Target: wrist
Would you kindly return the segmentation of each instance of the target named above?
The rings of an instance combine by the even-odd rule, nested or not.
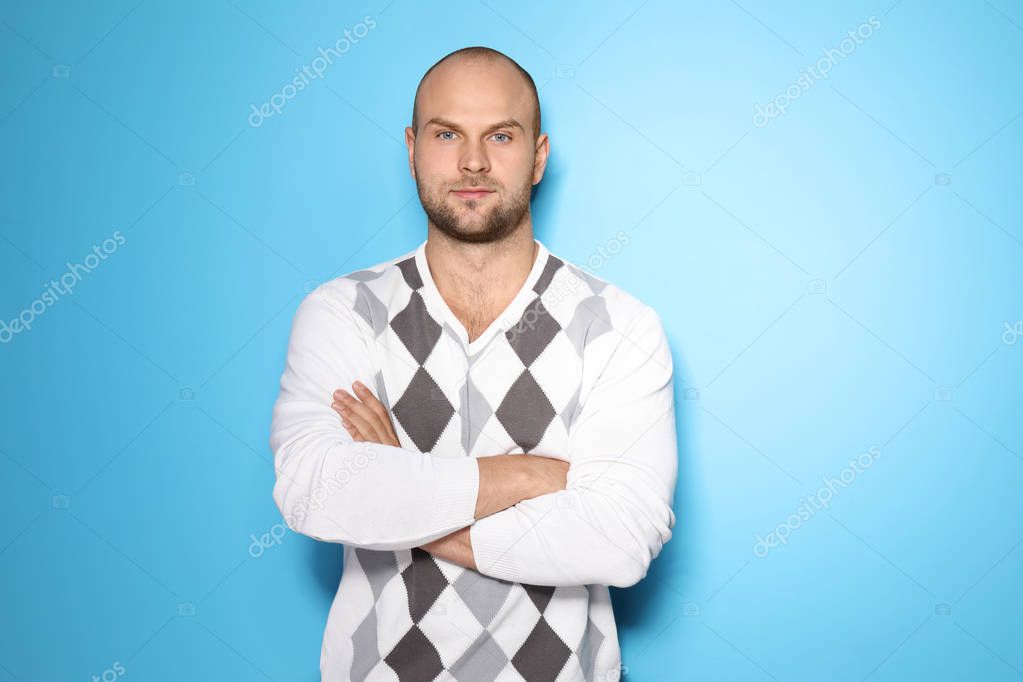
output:
[[[479,490],[477,498],[476,519],[498,512],[514,505],[520,501],[535,496],[539,478],[531,461],[533,458],[527,455],[495,455],[477,458],[479,470]]]

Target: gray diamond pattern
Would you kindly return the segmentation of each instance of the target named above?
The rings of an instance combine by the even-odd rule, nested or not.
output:
[[[539,443],[549,425],[557,414],[550,401],[529,370],[525,369],[511,386],[496,411],[496,416],[509,435],[526,454]]]
[[[589,681],[592,677],[592,669],[597,654],[604,639],[604,635],[596,626],[591,619],[587,619],[587,626],[580,644],[577,648],[577,654],[583,671],[584,679]]]
[[[366,617],[355,630],[352,636],[353,650],[358,653],[353,660],[351,672],[353,679],[360,680],[365,679],[372,669],[380,659],[377,631],[377,625],[376,608],[370,610]]]
[[[585,345],[613,329],[610,323],[610,316],[607,310],[605,299],[599,296],[590,296],[580,302],[574,313],[572,318],[565,330],[566,335],[572,343],[578,355],[582,358]]]
[[[507,598],[512,586],[511,582],[486,577],[475,571],[466,571],[453,582],[454,589],[480,623],[485,627],[489,625]]]
[[[418,623],[433,604],[448,584],[447,580],[429,553],[417,547],[411,550],[413,562],[401,573],[409,598],[409,610],[412,621]]]
[[[561,326],[548,311],[538,296],[527,307],[518,323],[504,333],[509,344],[527,367],[535,360],[557,334],[561,330]]]
[[[378,336],[386,329],[388,322],[388,311],[385,305],[370,289],[365,283],[359,282],[356,286],[357,291],[356,298],[353,308],[367,323],[373,330],[374,336]]]
[[[421,452],[429,452],[434,448],[441,434],[456,411],[434,379],[424,368],[420,367],[415,373],[411,382],[391,411]]]
[[[414,625],[384,659],[387,664],[396,672],[401,682],[432,682],[444,669],[444,665],[436,648],[418,625]]]
[[[467,649],[466,651],[450,669],[451,674],[459,682],[491,682],[496,679],[508,662],[508,658],[502,649],[493,639],[489,632],[485,630]]]
[[[544,618],[540,618],[522,646],[512,659],[513,665],[525,679],[531,682],[554,682],[572,652]]]
[[[493,413],[493,409],[468,375],[460,391],[460,405],[459,412],[461,419],[462,430],[461,437],[463,447],[466,453],[471,451],[483,429],[486,422]]]
[[[441,327],[428,313],[421,294],[416,290],[411,296],[407,306],[392,319],[390,325],[415,360],[421,365],[425,362],[441,335]]]

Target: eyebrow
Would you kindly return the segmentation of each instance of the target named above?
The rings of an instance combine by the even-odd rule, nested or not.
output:
[[[517,128],[524,133],[524,126],[515,119],[510,118],[491,125],[486,129],[486,132],[502,128]],[[463,129],[457,124],[441,117],[435,117],[427,121],[424,128],[434,125],[447,128],[450,128],[461,131]]]

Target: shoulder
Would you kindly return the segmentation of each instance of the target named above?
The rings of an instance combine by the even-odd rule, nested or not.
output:
[[[415,286],[409,280],[417,277],[414,262],[415,251],[412,250],[390,259],[367,267],[350,271],[322,282],[304,296],[295,314],[293,326],[307,322],[317,326],[321,324],[343,322],[360,328],[376,336],[388,322],[390,309],[397,305],[404,305]]]
[[[558,317],[562,319],[569,315],[580,323],[606,325],[622,333],[640,328],[648,332],[654,327],[661,328],[661,320],[655,309],[626,289],[605,279],[594,271],[551,252],[551,263],[557,264],[556,269],[552,267],[553,277],[540,298],[546,307],[559,309]]]
[[[652,387],[659,389],[670,384],[674,370],[671,349],[660,316],[654,308],[624,287],[609,281],[595,272],[553,254],[560,264],[540,299],[561,324],[564,334],[573,346],[581,359],[583,394],[581,400],[586,401],[595,387],[606,381],[609,386],[634,386],[636,391]]]

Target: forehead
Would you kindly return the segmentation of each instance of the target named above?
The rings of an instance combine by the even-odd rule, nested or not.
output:
[[[459,60],[453,59],[438,66],[427,78],[420,91],[418,114],[423,122],[436,116],[467,125],[485,125],[508,118],[515,118],[528,127],[532,115],[533,105],[531,92],[522,75],[512,65],[500,60],[492,62]]]

